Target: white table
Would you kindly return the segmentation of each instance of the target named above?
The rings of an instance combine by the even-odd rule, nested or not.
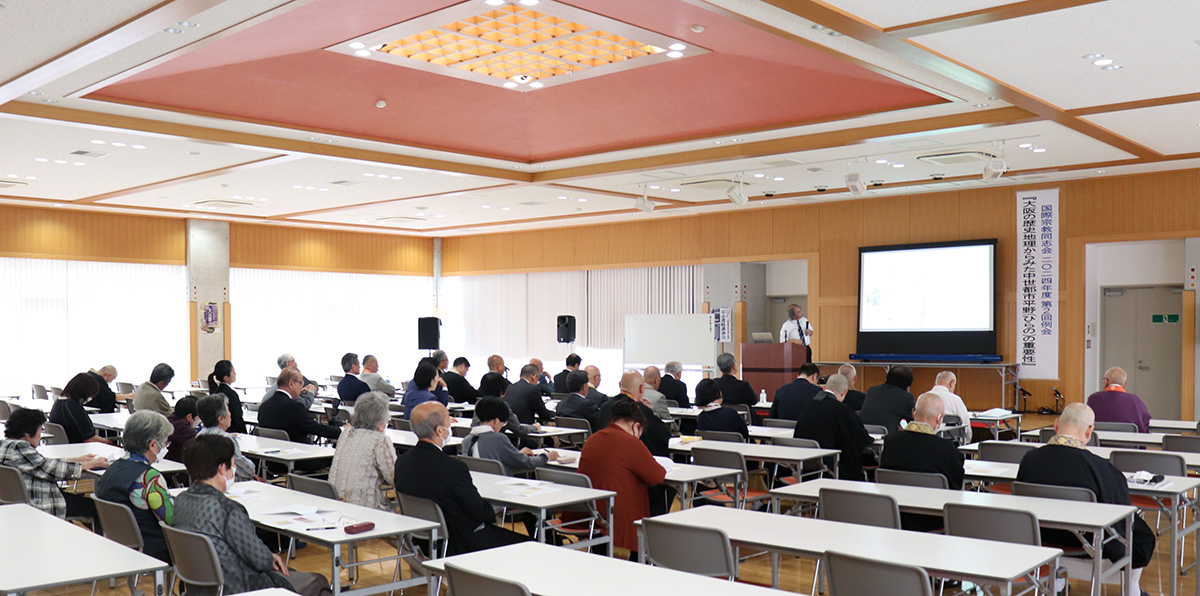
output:
[[[28,398],[10,398],[3,400],[16,408],[35,409],[43,412],[49,414],[56,400],[52,398],[47,400]],[[97,408],[85,405],[84,410],[90,412],[99,412]]]
[[[979,422],[984,424],[992,431],[993,439],[998,440],[1001,426],[1014,430],[1015,434],[1021,435],[1021,423],[1022,415],[1014,413],[1001,416],[984,416],[977,412],[971,412],[971,417],[969,422]]]
[[[425,562],[424,566],[434,575],[444,575],[446,562],[479,573],[524,584],[532,593],[541,596],[612,596],[616,594],[651,593],[702,595],[717,594],[724,596],[779,596],[780,592],[755,585],[728,581],[606,557],[530,542],[517,544]],[[428,593],[434,593],[432,586]]]
[[[760,440],[773,440],[774,438],[781,437],[789,438],[793,437],[795,431],[793,428],[771,427],[750,425],[748,428],[750,438]]]
[[[233,435],[244,455],[261,460],[285,464],[289,474],[294,472],[296,461],[308,461],[333,457],[336,451],[331,447],[299,443],[239,433]]]
[[[95,413],[88,415],[94,427],[107,430],[114,431],[119,434],[123,433],[125,425],[132,414],[127,411],[122,410],[111,413]]]
[[[169,565],[157,559],[117,544],[97,534],[25,504],[0,505],[0,525],[7,538],[0,541],[0,556],[4,569],[0,576],[0,594],[14,596],[30,591],[153,572],[157,594],[161,594],[165,583],[163,574]]]
[[[1161,448],[1164,438],[1168,434],[1096,430],[1094,434],[1105,446],[1128,447],[1157,447]],[[1024,442],[1040,442],[1040,429],[1022,432],[1020,436]]]
[[[410,431],[387,428],[385,433],[395,446],[407,448],[415,446],[419,440],[416,434]],[[463,442],[463,438],[451,436],[446,442],[445,446],[457,447]]]
[[[777,587],[780,554],[816,559],[831,551],[850,553],[860,556],[924,568],[933,576],[972,581],[977,584],[1000,585],[1011,595],[1013,583],[1023,578],[1033,580],[1044,564],[1056,565],[1061,552],[1057,549],[868,526],[714,506],[703,506],[655,517],[659,521],[695,527],[714,528],[724,530],[732,543],[742,546],[770,551],[772,555],[772,586]],[[639,525],[639,556],[645,557],[644,537]],[[1051,574],[1043,582],[1053,581]]]
[[[672,417],[681,419],[684,418],[695,419],[703,410],[700,408],[695,408],[669,407],[668,410]]]
[[[1189,471],[1200,471],[1200,453],[1168,451],[1167,453],[1171,453],[1182,457]],[[1091,452],[1103,458],[1109,459],[1114,451],[1128,451],[1128,449],[1122,449],[1111,447],[1088,446],[1087,449]],[[970,457],[977,457],[981,442],[960,446],[959,450]]]
[[[837,478],[840,451],[831,449],[807,448],[762,444],[699,440],[695,441],[684,441],[680,438],[672,438],[669,443],[669,448],[674,451],[689,454],[694,447],[717,450],[739,452],[748,460],[787,465],[799,479],[804,462],[819,460],[830,476]],[[833,457],[833,466],[826,466],[823,460],[828,457]]]
[[[697,484],[702,481],[732,476],[741,476],[741,471],[724,468],[675,463],[671,470],[667,472],[664,483],[679,488],[681,508],[688,508],[701,498],[695,488]],[[581,454],[577,451],[558,449],[554,449],[561,457],[566,456],[573,458],[570,463],[562,463],[558,461],[550,461],[546,465],[576,471],[577,471]]]
[[[1150,432],[1160,432],[1166,434],[1197,434],[1197,421],[1151,419],[1149,426]]]
[[[105,457],[111,461],[124,457],[127,453],[123,448],[102,443],[77,443],[79,444],[41,445],[37,447],[37,451],[45,457],[53,459],[69,459],[89,454]],[[160,459],[151,465],[165,475],[186,472],[185,466],[181,463],[164,459]],[[89,470],[83,473],[93,475],[97,477],[103,475],[107,468]]]
[[[833,488],[873,494],[885,494],[895,498],[900,510],[904,512],[940,516],[947,503],[960,503],[1029,511],[1036,515],[1042,527],[1068,530],[1077,533],[1090,532],[1093,536],[1092,543],[1084,545],[1092,559],[1092,595],[1099,595],[1102,579],[1124,568],[1128,572],[1132,567],[1131,549],[1133,516],[1138,509],[1130,506],[987,493],[825,479],[819,479],[771,491],[774,509],[779,510],[779,501],[785,499],[818,504],[820,488]],[[1109,540],[1119,540],[1126,545],[1126,556],[1115,562],[1108,562],[1101,556],[1102,544]],[[1112,529],[1112,525],[1121,521],[1126,521],[1124,535],[1118,535]]]
[[[537,517],[537,527],[536,538],[537,542],[545,542],[548,516],[554,511],[570,505],[583,504],[603,500],[607,501],[607,523],[608,533],[590,540],[585,540],[563,545],[568,548],[581,549],[600,544],[608,544],[609,557],[613,555],[612,541],[611,537],[613,525],[613,509],[616,493],[612,491],[569,486],[544,482],[539,484],[556,489],[551,492],[528,494],[510,494],[522,486],[510,484],[514,481],[533,483],[537,482],[505,476],[501,476],[472,471],[472,480],[481,497],[488,502],[506,507],[534,513]]]

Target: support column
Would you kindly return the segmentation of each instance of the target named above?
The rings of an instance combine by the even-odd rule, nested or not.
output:
[[[191,349],[191,365],[189,381],[206,377],[218,360],[229,358],[228,347],[230,312],[228,294],[230,261],[229,240],[229,226],[228,222],[189,219],[187,223],[187,267],[188,277]]]

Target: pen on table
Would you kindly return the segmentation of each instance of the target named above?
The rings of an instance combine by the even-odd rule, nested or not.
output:
[[[323,527],[318,527],[306,528],[306,531],[313,531],[332,530],[337,528],[333,526],[325,526]]]
[[[271,454],[278,453],[281,451],[278,449],[268,449],[270,450],[265,450],[261,452],[264,454]]]

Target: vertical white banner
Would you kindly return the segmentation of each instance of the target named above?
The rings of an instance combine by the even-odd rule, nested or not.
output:
[[[1060,323],[1058,312],[1060,230],[1059,189],[1017,192],[1017,257],[1016,360],[1019,365],[1019,379],[1059,379],[1058,338]]]

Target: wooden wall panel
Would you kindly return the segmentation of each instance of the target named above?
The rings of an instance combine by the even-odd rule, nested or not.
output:
[[[646,254],[644,256],[653,262],[668,263],[674,263],[682,260],[683,247],[679,239],[682,233],[684,220],[677,218],[654,221],[646,231],[643,246]]]
[[[231,223],[230,228],[230,263],[232,267],[393,274],[432,275],[432,239],[414,237]]]
[[[931,242],[968,239],[963,237],[963,231],[959,225],[959,202],[958,193],[942,193],[915,197],[910,200],[909,237],[911,242]]]
[[[34,258],[186,265],[186,220],[93,212],[63,209],[47,209],[0,205],[0,257]]]
[[[845,361],[848,354],[856,352],[858,309],[856,305],[823,305],[818,307],[816,313],[810,313],[816,330],[814,344],[814,361]],[[816,326],[816,321],[820,321],[820,327]]]
[[[1200,229],[1200,176],[1194,171],[1169,176],[1143,176],[1135,178],[1133,221],[1135,233],[1150,233]]]
[[[730,231],[731,219],[728,215],[721,213],[700,216],[699,226],[700,255],[707,259],[731,256],[730,247]],[[736,217],[739,221],[742,217]]]
[[[823,228],[820,207],[815,205],[768,209],[764,212],[769,215],[772,221],[774,246],[771,252],[777,254],[789,254],[818,252],[820,244],[820,232]],[[831,225],[837,225],[836,221]]]
[[[864,246],[902,244],[910,242],[910,202],[916,197],[904,196],[898,197],[886,197],[869,200],[865,206],[861,220],[864,234]]]
[[[771,254],[774,248],[774,236],[775,232],[772,213],[768,210],[757,208],[744,213],[739,212],[737,218],[730,218],[729,241],[728,251],[730,256],[752,256]]]
[[[821,283],[822,298],[847,297],[856,300],[858,291],[858,248],[864,245],[864,228],[862,224],[865,201],[849,201],[835,203],[821,204],[820,219],[824,224],[819,227],[818,232],[821,263]]]

